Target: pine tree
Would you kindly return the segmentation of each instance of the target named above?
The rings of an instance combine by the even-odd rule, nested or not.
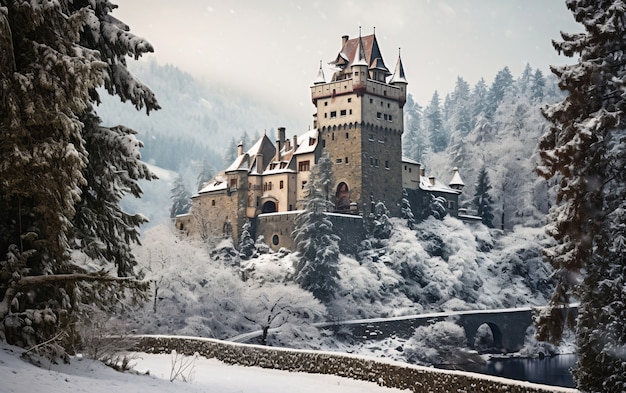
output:
[[[239,254],[242,259],[247,260],[253,256],[256,251],[255,243],[252,237],[251,232],[251,225],[249,221],[246,221],[242,227],[242,232],[240,238],[238,249],[239,249]]]
[[[339,242],[339,238],[333,231],[333,225],[326,213],[332,206],[327,191],[332,183],[332,162],[325,151],[311,172],[311,176],[306,186],[307,197],[304,209],[296,218],[295,223],[294,237],[296,245],[295,281],[304,289],[313,293],[316,298],[325,303],[334,298],[338,285]]]
[[[534,74],[532,79],[531,90],[531,96],[532,100],[537,101],[541,101],[544,96],[544,92],[546,81],[541,70],[537,69]]]
[[[415,223],[415,218],[410,204],[408,195],[407,191],[403,187],[402,196],[402,201],[401,212],[402,218],[407,220],[407,225],[410,229],[414,229]]]
[[[448,137],[444,129],[443,116],[440,106],[439,92],[435,91],[429,105],[426,109],[426,123],[430,137],[430,141],[432,149],[435,152],[443,151],[447,147],[448,141]]]
[[[480,171],[478,177],[478,181],[474,197],[473,202],[477,210],[477,214],[482,218],[481,222],[490,228],[493,228],[493,221],[494,217],[493,212],[493,200],[489,193],[491,189],[487,172],[485,167],[483,166]]]
[[[103,86],[109,92],[147,112],[159,108],[153,93],[130,74],[126,67],[126,56],[138,57],[153,49],[148,42],[129,33],[127,26],[109,15],[115,6],[106,0],[45,2],[35,7],[27,3],[0,1],[0,96],[2,100],[0,107],[0,253],[8,252],[6,260],[0,260],[0,338],[25,347],[46,343],[38,348],[53,356],[76,344],[75,322],[85,302],[109,311],[117,307],[126,287],[141,297],[146,285],[131,278],[112,277],[105,273],[111,263],[116,264],[118,276],[132,276],[135,263],[129,244],[139,240],[138,225],[147,221],[143,215],[124,213],[119,204],[125,194],[142,195],[137,180],[156,178],[141,161],[138,150],[141,146],[133,131],[121,126],[109,128],[101,126],[92,106],[100,102],[96,88]],[[74,249],[101,263],[103,271],[95,272],[80,260],[70,258]]]
[[[418,103],[414,102],[412,95],[408,94],[407,100],[404,111],[405,119],[405,131],[402,136],[403,150],[403,156],[416,161],[420,162],[428,144],[428,139],[422,126],[422,108]]]
[[[206,156],[202,158],[202,160],[199,166],[199,171],[197,177],[197,190],[200,191],[206,182],[210,181],[215,171],[213,167],[208,160]],[[228,165],[232,164],[232,160]]]
[[[546,257],[555,270],[557,279],[556,288],[548,308],[538,317],[538,333],[542,339],[559,340],[563,328],[561,311],[557,306],[568,303],[572,293],[580,300],[576,330],[578,361],[574,374],[578,390],[593,392],[623,392],[626,387],[626,363],[623,358],[626,345],[626,303],[623,298],[626,285],[626,172],[626,144],[624,130],[626,100],[623,94],[626,75],[626,59],[620,55],[626,48],[626,9],[621,2],[605,0],[569,0],[566,5],[585,29],[584,33],[562,33],[562,41],[554,43],[555,49],[569,57],[580,56],[576,64],[552,67],[552,71],[559,79],[559,86],[569,93],[565,99],[544,109],[543,114],[552,124],[550,130],[540,141],[541,164],[537,171],[546,178],[557,177],[560,182],[557,197],[558,206],[550,212],[549,232],[557,244],[546,251]]]
[[[497,73],[487,95],[486,108],[485,114],[487,118],[492,119],[498,107],[503,100],[506,94],[513,89],[514,81],[513,77],[508,67],[505,67]]]
[[[172,188],[170,192],[170,199],[171,203],[170,214],[170,218],[173,218],[180,214],[184,214],[188,212],[191,206],[191,194],[185,186],[183,177],[179,174],[175,180]]]

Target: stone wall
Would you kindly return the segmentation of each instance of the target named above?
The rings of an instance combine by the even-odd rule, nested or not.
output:
[[[255,226],[255,237],[263,236],[266,243],[275,251],[279,250],[282,247],[295,251],[296,243],[291,235],[295,227],[295,221],[298,211],[293,212],[273,213],[259,215],[256,220]],[[333,224],[334,231],[340,238],[340,249],[342,253],[349,254],[354,254],[358,246],[365,237],[365,231],[362,216],[327,213],[329,218]]]
[[[214,358],[228,364],[246,366],[251,366],[299,372],[326,374],[373,382],[381,386],[416,392],[472,392],[545,393],[558,391],[563,392],[577,392],[573,389],[557,388],[512,381],[504,379],[463,372],[438,370],[369,358],[362,358],[346,354],[295,350],[230,343],[217,340],[185,337],[140,336],[135,350],[150,353],[169,353],[173,350],[189,356],[197,353],[208,358]]]

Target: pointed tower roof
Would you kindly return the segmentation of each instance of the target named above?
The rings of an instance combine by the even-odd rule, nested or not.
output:
[[[405,76],[404,70],[401,59],[400,53],[400,49],[399,48],[398,57],[398,58],[395,70],[393,75],[390,81],[390,83],[403,83],[408,84],[408,83]]]
[[[351,65],[354,66],[364,66],[369,67],[369,65],[366,59],[365,55],[365,51],[363,45],[363,43],[360,32],[359,34],[358,41],[358,45]]]
[[[451,181],[449,182],[449,186],[454,189],[461,190],[465,185],[459,174],[458,169],[459,168],[455,167],[453,169],[453,175]]]
[[[319,84],[323,84],[326,83],[324,73],[322,67],[322,62],[320,59],[320,66],[316,79],[314,83],[315,85]]]
[[[342,69],[349,65],[354,65],[357,61],[360,50],[358,50],[359,44],[363,51],[362,54],[365,62],[369,68],[378,69],[384,72],[387,76],[392,74],[385,65],[382,56],[375,34],[373,34],[366,36],[361,36],[360,33],[358,38],[348,39],[344,42],[341,50],[338,54],[334,61],[330,62],[329,64],[342,68]]]

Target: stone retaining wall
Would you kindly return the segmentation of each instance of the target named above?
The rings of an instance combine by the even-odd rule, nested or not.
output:
[[[208,358],[215,358],[228,364],[259,367],[300,372],[327,374],[374,382],[382,386],[401,389],[408,389],[414,392],[488,392],[529,393],[538,392],[577,392],[573,389],[555,388],[539,385],[510,381],[505,379],[453,371],[447,371],[359,357],[346,354],[297,350],[230,343],[217,340],[186,337],[154,336],[140,336],[136,350],[149,353],[169,353],[173,350],[188,355],[199,354]]]

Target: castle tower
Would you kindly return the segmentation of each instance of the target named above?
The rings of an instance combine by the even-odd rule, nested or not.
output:
[[[365,215],[371,212],[372,203],[383,201],[393,216],[399,214],[402,191],[402,159],[401,138],[403,131],[403,107],[406,101],[406,88],[407,84],[400,56],[392,78],[387,83],[387,78],[392,75],[385,65],[375,34],[357,38],[351,39],[347,36],[342,36],[342,49],[331,64],[337,68],[330,83],[319,77],[311,88],[312,101],[316,108],[314,124],[320,133],[323,148],[328,152],[334,164],[335,196],[335,209],[340,212],[357,211]]]

